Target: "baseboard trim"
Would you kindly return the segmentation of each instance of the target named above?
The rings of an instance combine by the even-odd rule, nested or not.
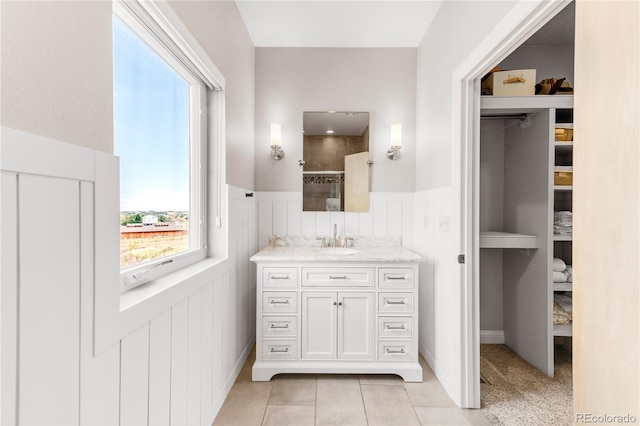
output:
[[[424,343],[421,340],[419,343],[419,351],[433,372],[435,373],[437,369],[435,359]]]
[[[504,344],[505,340],[504,335],[504,330],[480,330],[480,344]]]

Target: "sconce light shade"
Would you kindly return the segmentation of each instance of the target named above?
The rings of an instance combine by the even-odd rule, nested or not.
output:
[[[281,125],[278,123],[272,123],[270,126],[270,146],[281,146]]]
[[[402,125],[400,124],[392,124],[391,127],[391,131],[390,146],[402,146]]]
[[[392,160],[397,159],[399,155],[399,151],[402,147],[402,125],[398,123],[398,124],[391,124],[390,141],[390,147],[387,152],[387,157]]]
[[[282,149],[281,144],[282,140],[281,135],[281,125],[278,123],[272,123],[270,127],[270,137],[271,155],[274,159],[279,160],[284,157],[284,152]]]

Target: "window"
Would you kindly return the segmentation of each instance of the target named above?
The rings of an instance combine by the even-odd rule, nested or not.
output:
[[[206,170],[204,151],[207,86],[192,69],[193,65],[175,54],[176,46],[166,45],[167,37],[149,23],[149,17],[140,18],[141,9],[128,11],[126,5],[114,6],[113,31],[114,94],[114,152],[120,159],[120,252],[121,290],[124,291],[197,261],[205,257],[205,220],[204,177]]]

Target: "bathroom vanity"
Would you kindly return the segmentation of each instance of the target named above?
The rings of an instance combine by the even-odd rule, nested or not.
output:
[[[316,241],[300,244],[300,237],[297,242],[288,241],[266,247],[250,259],[257,264],[256,334],[257,350],[252,375],[254,381],[269,381],[276,373],[384,374],[396,374],[410,382],[422,382],[422,370],[418,360],[418,263],[424,261],[421,257],[395,243],[393,237],[382,242],[371,239],[367,241],[356,238],[352,248],[320,248]]]

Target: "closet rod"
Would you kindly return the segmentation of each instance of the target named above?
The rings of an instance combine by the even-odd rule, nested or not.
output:
[[[517,114],[509,114],[495,115],[491,115],[481,116],[482,121],[483,120],[500,119],[518,119],[521,121],[525,121],[527,118],[527,113],[521,113]]]

